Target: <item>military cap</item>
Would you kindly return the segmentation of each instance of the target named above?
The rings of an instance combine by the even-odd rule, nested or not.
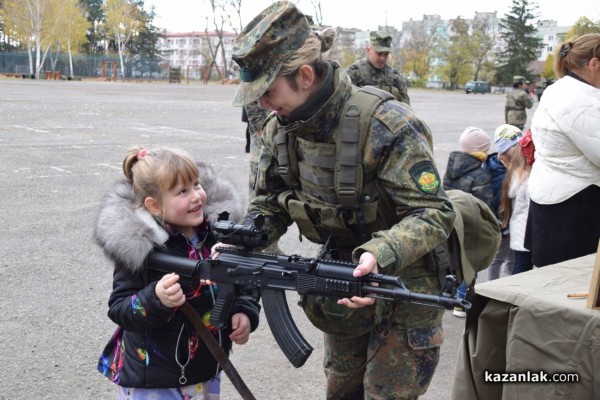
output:
[[[305,42],[311,31],[307,19],[291,2],[282,1],[273,4],[257,15],[235,39],[233,44],[232,59],[240,66],[240,87],[234,97],[233,104],[239,106],[246,105],[256,100],[266,91],[278,74],[282,66]]]
[[[525,77],[521,76],[514,76],[513,79],[513,83],[525,83],[526,79]]]
[[[388,34],[384,32],[378,31],[372,31],[370,34],[370,43],[376,52],[391,52],[391,47],[392,37]]]

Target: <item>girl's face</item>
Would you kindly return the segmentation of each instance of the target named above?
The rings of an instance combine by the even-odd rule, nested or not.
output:
[[[267,90],[259,99],[260,107],[265,109],[268,108],[274,111],[279,115],[284,116],[289,116],[291,112],[304,103],[310,96],[311,90],[304,90],[309,87],[297,75],[296,80],[298,85],[298,89],[294,90],[287,79],[283,77],[277,77],[272,83]]]
[[[509,167],[515,151],[515,146],[514,146],[509,149],[503,153],[498,155],[498,157],[502,164],[507,168]],[[519,145],[521,144],[516,144]]]
[[[206,194],[200,183],[196,180],[185,185],[180,178],[177,184],[173,189],[166,192],[163,199],[162,214],[163,220],[171,225],[180,232],[190,238],[194,235],[194,228],[200,225],[204,220],[204,212],[206,201]]]

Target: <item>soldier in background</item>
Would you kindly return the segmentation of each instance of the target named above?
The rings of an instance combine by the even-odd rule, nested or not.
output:
[[[505,123],[511,125],[515,126],[522,130],[523,130],[527,119],[526,109],[532,108],[533,104],[533,94],[525,92],[526,82],[525,76],[513,76],[513,91],[507,95],[505,105]]]
[[[370,32],[370,41],[366,49],[367,56],[348,67],[347,72],[353,84],[359,87],[366,86],[375,86],[392,94],[398,101],[410,104],[406,83],[396,69],[389,66],[387,62],[391,48],[392,37],[387,33],[376,31]]]
[[[245,152],[250,153],[252,148],[255,147],[256,142],[259,137],[262,130],[262,126],[268,114],[268,110],[262,109],[258,103],[259,102],[254,102],[242,108],[242,121],[247,123],[246,134],[246,141]]]

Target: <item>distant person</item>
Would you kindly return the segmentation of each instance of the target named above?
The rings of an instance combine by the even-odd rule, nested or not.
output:
[[[527,116],[526,109],[532,108],[533,104],[533,94],[525,92],[526,86],[526,79],[522,76],[513,76],[513,90],[506,96],[505,107],[505,123],[511,125],[515,126],[521,130],[523,130],[527,120]]]
[[[521,142],[524,134],[517,127],[509,125],[503,125],[496,129],[495,138],[495,143],[499,153],[499,158],[507,168],[506,174],[503,184],[500,209],[503,228],[508,228],[510,233],[510,248],[514,253],[514,269],[512,274],[518,274],[532,269],[531,254],[524,246],[524,241],[529,203],[529,198],[527,190],[527,185],[530,174],[531,167],[523,153]]]
[[[531,250],[533,265],[541,267],[586,255],[597,251],[600,233],[600,35],[596,33],[582,36],[573,41],[565,42],[556,49],[554,70],[558,80],[546,89],[532,120],[531,128],[535,152],[535,159],[529,181],[530,204],[525,243],[525,247]]]
[[[245,152],[250,153],[253,146],[262,131],[262,125],[268,115],[268,111],[261,108],[257,101],[246,106],[242,107],[242,121],[247,123],[246,130],[246,139]]]
[[[493,197],[492,180],[490,172],[485,168],[484,163],[487,158],[491,142],[489,135],[481,129],[476,127],[470,126],[465,129],[459,138],[459,147],[460,151],[452,151],[449,156],[443,181],[444,190],[457,189],[469,193],[483,201],[491,208],[493,201]],[[457,291],[457,297],[464,299],[467,291],[467,286],[464,280],[460,285]],[[464,307],[457,306],[453,311],[453,316],[465,318],[466,314]]]
[[[392,94],[398,101],[410,104],[406,83],[396,69],[389,66],[387,62],[391,49],[392,37],[387,33],[373,30],[370,34],[370,41],[366,48],[366,57],[349,66],[347,72],[353,84],[359,87],[366,86],[375,86]]]
[[[258,100],[242,107],[248,121],[249,134],[247,129],[246,153],[250,152],[249,173],[249,202],[254,196],[254,191],[256,184],[256,180],[258,168],[258,161],[260,157],[260,150],[261,146],[260,141],[264,122],[269,114],[270,110],[261,108]],[[282,252],[279,246],[279,239],[262,250],[263,252],[273,254],[281,254]]]
[[[233,343],[244,344],[248,341],[250,332],[257,328],[259,317],[259,304],[250,296],[239,296],[234,302],[228,321],[228,329],[219,329],[208,323],[215,301],[218,286],[202,284],[180,284],[178,275],[174,273],[164,275],[160,279],[150,280],[145,273],[145,261],[150,252],[159,252],[198,260],[210,257],[212,246],[216,244],[205,216],[207,198],[199,179],[201,172],[187,154],[173,149],[161,148],[151,150],[135,147],[129,150],[123,162],[124,179],[118,181],[106,196],[96,222],[94,237],[97,243],[114,263],[113,288],[108,303],[108,316],[118,327],[102,353],[97,367],[100,372],[118,386],[118,399],[218,399],[220,391],[220,366],[191,323],[178,308],[186,301],[201,316],[224,351],[229,352]]]

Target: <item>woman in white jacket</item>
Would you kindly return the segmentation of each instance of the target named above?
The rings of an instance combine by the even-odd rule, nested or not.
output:
[[[531,128],[535,151],[535,160],[528,184],[530,203],[525,242],[525,247],[531,250],[533,265],[540,267],[596,252],[600,236],[600,34],[589,34],[567,42],[557,49],[555,56],[555,73],[560,79],[546,90],[533,117]]]

